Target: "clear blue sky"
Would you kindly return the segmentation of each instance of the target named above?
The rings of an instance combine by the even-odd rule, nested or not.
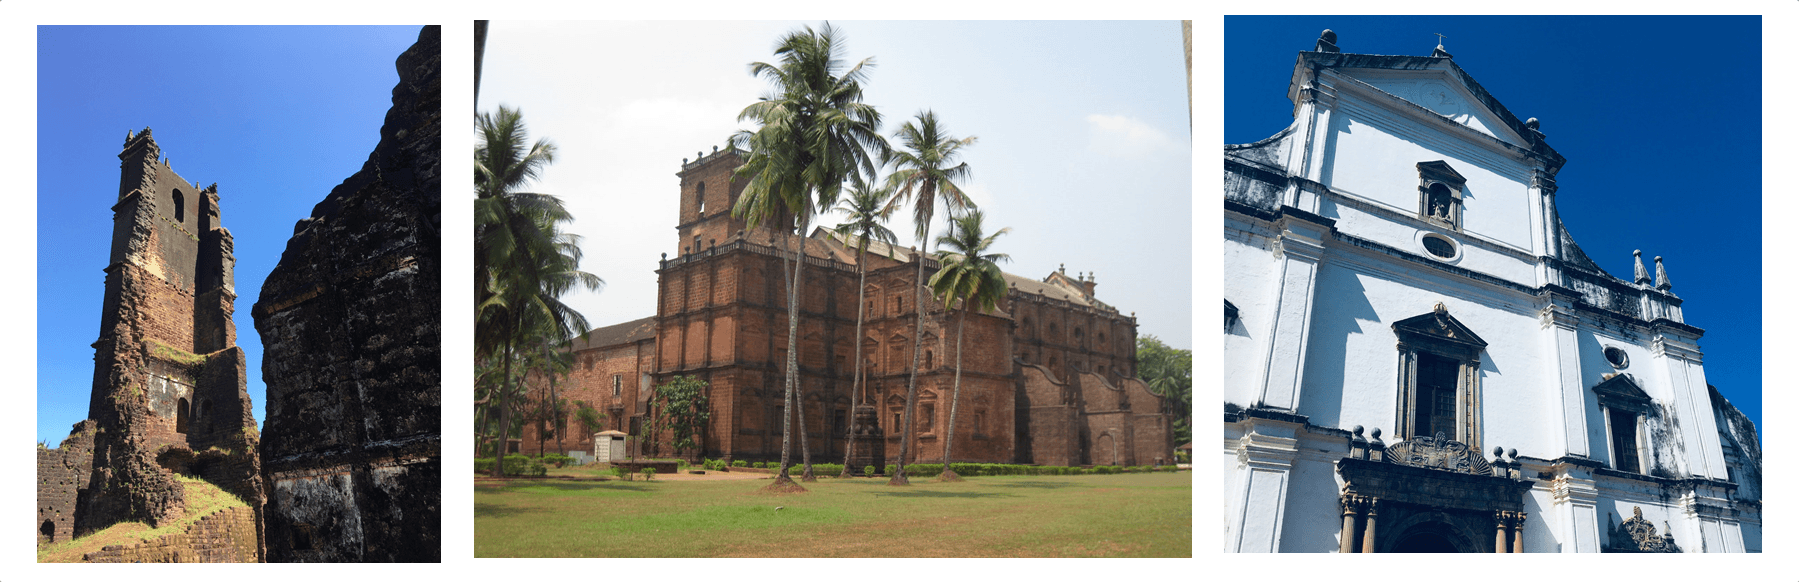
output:
[[[219,185],[222,223],[235,237],[238,344],[246,351],[248,387],[259,423],[265,418],[260,342],[250,315],[263,281],[277,263],[295,224],[337,185],[359,169],[375,145],[398,77],[393,61],[416,40],[420,26],[299,27],[45,26],[38,28],[38,280],[38,439],[56,446],[87,413],[106,266],[119,179],[119,152],[127,133],[148,126],[177,173],[193,182]]]
[[[1099,299],[1139,318],[1139,334],[1157,336],[1176,348],[1192,348],[1192,148],[1179,21],[928,21],[835,21],[847,64],[872,56],[864,98],[884,115],[884,136],[923,109],[932,109],[952,135],[980,138],[963,152],[973,174],[964,186],[985,211],[991,229],[1012,227],[994,249],[1012,255],[1006,271],[1041,279],[1065,263],[1068,274],[1095,272]],[[530,190],[561,196],[578,220],[567,230],[585,236],[583,268],[608,281],[602,293],[577,292],[567,299],[597,328],[655,314],[658,255],[677,255],[678,171],[683,159],[708,152],[741,127],[736,115],[768,90],[768,83],[747,73],[751,61],[774,61],[773,48],[781,36],[815,21],[679,22],[530,22],[494,20],[487,41],[479,108],[491,112],[499,103],[521,109],[533,137],[547,137],[559,146],[558,158]],[[915,244],[909,217],[890,222],[903,244]],[[841,216],[827,214],[818,224],[835,225]],[[940,209],[932,237],[943,232]]]
[[[1700,341],[1708,381],[1761,427],[1762,374],[1762,185],[1761,21],[1760,17],[1225,17],[1225,142],[1248,143],[1268,137],[1291,123],[1291,103],[1284,97],[1298,51],[1311,50],[1323,29],[1338,33],[1338,46],[1346,53],[1428,56],[1444,33],[1444,46],[1458,64],[1520,119],[1538,118],[1550,144],[1569,160],[1558,176],[1557,200],[1561,218],[1585,254],[1613,274],[1628,279],[1633,271],[1632,249],[1642,249],[1645,261],[1662,255],[1675,293],[1683,299],[1684,321],[1707,331]]]

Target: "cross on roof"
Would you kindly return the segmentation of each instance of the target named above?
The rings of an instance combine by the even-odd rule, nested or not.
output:
[[[1433,33],[1434,35],[1439,36],[1439,40],[1438,47],[1441,48],[1443,39],[1447,36],[1439,33]]]

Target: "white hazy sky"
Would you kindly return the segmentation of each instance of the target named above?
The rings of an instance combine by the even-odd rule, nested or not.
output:
[[[930,108],[956,137],[978,135],[978,143],[964,151],[973,176],[964,186],[987,214],[989,228],[1012,227],[995,248],[1012,256],[1008,272],[1041,279],[1063,263],[1070,274],[1095,272],[1099,299],[1139,318],[1139,335],[1156,335],[1175,347],[1192,348],[1192,154],[1180,22],[836,22],[848,64],[873,56],[864,98],[884,115],[883,135]],[[817,22],[530,22],[494,20],[488,34],[478,107],[487,112],[502,104],[521,109],[533,139],[546,136],[558,146],[558,157],[531,191],[559,195],[578,219],[568,230],[585,237],[583,268],[607,280],[603,292],[576,295],[569,300],[595,328],[655,314],[657,257],[677,254],[676,227],[679,164],[724,143],[740,127],[736,114],[768,90],[765,81],[748,75],[748,62],[774,62],[773,48],[782,34]],[[916,244],[909,216],[889,224],[905,244]],[[834,226],[842,217],[832,213],[816,222]],[[942,232],[941,209],[931,237]]]

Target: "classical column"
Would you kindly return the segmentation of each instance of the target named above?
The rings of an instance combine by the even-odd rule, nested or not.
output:
[[[1366,504],[1366,517],[1363,538],[1362,553],[1375,553],[1376,518],[1379,499],[1375,498],[1368,498]]]
[[[1352,495],[1344,495],[1341,500],[1343,523],[1341,531],[1339,553],[1354,553],[1356,549],[1354,545],[1356,516],[1355,504]]]
[[[1511,524],[1513,531],[1513,553],[1524,553],[1522,536],[1523,538],[1524,524],[1527,518],[1527,513],[1523,512],[1512,512],[1513,519]]]
[[[1495,548],[1495,553],[1508,553],[1506,515],[1505,511],[1498,511],[1495,516],[1496,531]]]

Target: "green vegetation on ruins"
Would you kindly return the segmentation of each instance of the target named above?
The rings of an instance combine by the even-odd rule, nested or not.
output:
[[[741,481],[609,481],[513,480],[475,483],[475,557],[1191,557],[1192,540],[1192,472],[1106,475],[975,477],[962,482],[918,484],[908,488],[890,488],[884,479],[820,479],[803,495],[770,495],[748,490]]]
[[[186,504],[186,514],[180,518],[161,527],[153,528],[143,522],[122,522],[86,536],[38,547],[37,561],[41,563],[64,562],[81,562],[83,555],[98,551],[109,545],[132,544],[155,540],[167,535],[181,533],[204,517],[232,507],[249,507],[242,499],[202,479],[177,474],[176,479],[183,484]]]

